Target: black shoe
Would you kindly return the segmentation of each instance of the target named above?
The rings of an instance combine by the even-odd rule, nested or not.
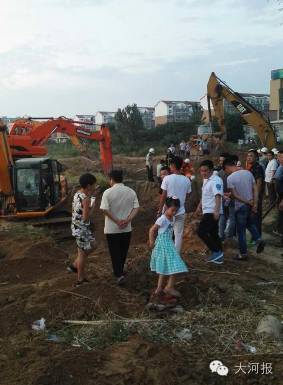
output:
[[[77,281],[74,285],[74,287],[79,287],[85,283],[89,283],[90,281],[89,280],[85,278],[85,279]]]
[[[246,254],[238,254],[234,256],[233,259],[233,260],[240,261],[244,261],[248,260],[248,255]]]
[[[70,273],[77,273],[78,270],[77,269],[74,265],[71,264],[67,266],[67,271]]]
[[[265,242],[264,241],[260,241],[257,245],[256,253],[258,254],[264,251],[265,246]]]
[[[117,279],[117,283],[120,287],[121,286],[125,284],[125,276],[123,275],[118,278]]]

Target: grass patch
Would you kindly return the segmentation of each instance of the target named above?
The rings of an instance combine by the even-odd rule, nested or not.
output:
[[[109,182],[109,178],[104,175],[105,174],[99,173],[94,173],[95,176],[97,180],[97,185],[101,186],[100,187],[100,192],[103,192],[110,187]],[[80,188],[79,183],[79,176],[73,174],[68,170],[67,169],[64,173],[65,176],[68,182],[68,183],[69,186],[73,186],[75,190]]]
[[[46,237],[46,228],[40,227],[35,227],[31,224],[15,223],[14,222],[10,224],[4,229],[0,231],[5,232],[9,232],[9,237],[14,239],[21,238],[28,238],[34,240],[32,241],[42,240],[43,237]]]
[[[59,144],[57,143],[47,144],[48,154],[48,156],[52,158],[58,158],[73,157],[80,156],[80,152],[79,151],[75,146],[70,143],[63,143]]]

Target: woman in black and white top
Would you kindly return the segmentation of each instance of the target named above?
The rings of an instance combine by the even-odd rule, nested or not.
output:
[[[75,237],[78,250],[78,255],[74,263],[68,266],[68,271],[73,272],[78,274],[78,280],[75,286],[79,286],[83,283],[88,281],[85,276],[85,266],[87,257],[94,248],[94,243],[95,239],[91,229],[91,225],[90,220],[93,215],[95,205],[95,201],[92,196],[95,190],[96,180],[94,175],[88,173],[82,175],[80,178],[80,188],[74,196],[72,207],[72,225],[71,223],[72,235]]]

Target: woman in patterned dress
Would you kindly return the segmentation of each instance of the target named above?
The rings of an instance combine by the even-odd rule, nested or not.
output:
[[[87,173],[81,176],[79,181],[80,185],[80,189],[74,195],[72,207],[72,225],[71,223],[72,235],[75,237],[78,251],[78,255],[74,263],[68,266],[68,271],[71,272],[77,273],[78,277],[77,283],[74,285],[77,287],[86,282],[88,282],[85,275],[85,268],[87,257],[94,248],[94,243],[95,239],[91,229],[91,225],[90,220],[93,215],[95,206],[95,202],[92,198],[94,191],[95,191],[96,179],[94,175]]]
[[[151,248],[154,248],[151,257],[150,265],[151,271],[155,272],[159,275],[157,288],[154,293],[158,296],[168,296],[179,297],[180,293],[174,288],[176,276],[179,273],[188,272],[188,268],[177,251],[172,238],[173,230],[174,218],[180,206],[180,199],[174,198],[166,198],[165,211],[163,215],[157,219],[156,223],[151,228],[149,234],[149,244]]]

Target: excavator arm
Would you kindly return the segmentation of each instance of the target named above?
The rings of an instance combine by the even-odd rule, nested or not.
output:
[[[212,121],[211,102],[220,128],[220,129],[223,134],[226,132],[224,118],[224,106],[223,102],[225,98],[230,103],[238,110],[242,117],[248,124],[254,128],[261,142],[261,144],[269,148],[275,147],[276,143],[276,138],[274,130],[269,122],[264,115],[248,102],[238,93],[234,91],[224,82],[216,76],[214,72],[212,72],[207,85],[207,93],[209,116],[210,122]]]
[[[49,119],[41,122],[30,119],[20,119],[14,122],[8,139],[11,149],[13,157],[34,156],[43,156],[47,154],[47,150],[45,146],[48,140],[54,132],[64,133],[69,136],[73,144],[78,148],[81,153],[86,152],[79,139],[87,139],[99,142],[102,166],[105,173],[108,173],[112,167],[112,160],[111,137],[109,129],[106,125],[101,125],[99,131],[93,132],[87,130],[84,126],[93,124],[85,122],[83,123],[62,117],[58,118],[46,118]]]
[[[0,119],[0,217],[4,213],[7,208],[14,206],[15,199],[11,176],[12,174],[13,161],[9,145],[7,139],[7,128]]]
[[[0,177],[0,193],[7,195],[9,195],[13,193],[13,189],[12,187],[10,173],[10,169],[13,165],[13,161],[9,145],[7,140],[7,136],[6,127],[2,122],[0,119]]]

